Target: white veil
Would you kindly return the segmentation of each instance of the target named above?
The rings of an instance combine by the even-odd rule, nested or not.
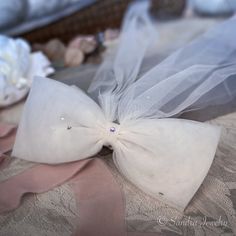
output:
[[[215,27],[199,38],[188,45],[180,49],[152,69],[136,80],[146,51],[148,47],[157,36],[155,27],[148,15],[143,13],[144,11],[143,7],[148,9],[148,1],[139,3],[134,7],[130,8],[126,16],[118,50],[113,64],[110,60],[105,61],[97,73],[88,91],[96,101],[97,100],[104,111],[109,120],[121,122],[126,119],[149,118],[160,118],[176,116],[186,111],[198,109],[211,105],[225,103],[232,99],[236,93],[236,46],[235,42],[236,36],[236,19],[235,17]]]
[[[121,37],[115,59],[111,61],[109,58],[103,63],[96,74],[94,79],[89,88],[88,91],[93,98],[98,101],[105,113],[106,118],[111,121],[117,120],[117,106],[120,99],[125,90],[136,80],[143,60],[146,52],[148,48],[157,37],[157,32],[152,22],[148,13],[149,1],[140,1],[130,6],[125,16],[122,28]]]

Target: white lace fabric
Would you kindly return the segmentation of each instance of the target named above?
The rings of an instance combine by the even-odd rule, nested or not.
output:
[[[141,191],[122,176],[116,168],[111,158],[111,154],[106,154],[103,159],[106,161],[124,193],[126,205],[126,223],[129,231],[153,232],[160,232],[166,235],[171,235],[175,234],[187,236],[192,235],[200,236],[207,235],[219,236],[223,234],[231,236],[236,235],[236,194],[236,163],[235,159],[236,151],[235,147],[236,133],[236,114],[232,113],[210,121],[209,123],[222,125],[222,134],[215,158],[208,174],[195,196],[186,209],[184,214],[154,198],[147,195]],[[72,235],[79,223],[79,210],[71,188],[66,184],[63,185],[43,194],[30,194],[25,196],[21,205],[18,209],[0,216],[0,235],[4,235],[15,236],[24,233],[24,235],[50,236],[52,235],[63,236]],[[0,182],[19,173],[35,164],[27,161],[16,159],[12,159],[11,165],[0,173]],[[183,222],[188,222],[189,216],[194,224],[179,225]],[[207,221],[212,223],[204,224],[205,217],[207,217]],[[216,225],[220,218],[223,224]]]

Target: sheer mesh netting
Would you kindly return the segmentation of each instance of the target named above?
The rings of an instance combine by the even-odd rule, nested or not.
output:
[[[107,117],[111,120],[116,120],[120,122],[127,119],[148,118],[162,118],[175,116],[186,111],[198,109],[211,105],[226,103],[232,99],[236,93],[236,83],[235,79],[236,67],[236,49],[235,45],[236,31],[234,25],[236,21],[235,17],[214,28],[198,39],[183,48],[180,49],[165,60],[139,77],[138,76],[146,50],[157,36],[156,29],[153,25],[148,15],[140,14],[138,7],[130,9],[125,19],[124,28],[114,63],[111,62],[110,58],[104,62],[90,86],[89,91],[94,99],[99,102]]]

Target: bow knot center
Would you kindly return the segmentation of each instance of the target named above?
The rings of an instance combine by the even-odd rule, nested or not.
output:
[[[114,145],[117,140],[117,138],[119,134],[120,129],[120,125],[116,123],[110,122],[105,126],[105,131],[104,129],[102,133],[103,133],[104,145],[109,147]]]

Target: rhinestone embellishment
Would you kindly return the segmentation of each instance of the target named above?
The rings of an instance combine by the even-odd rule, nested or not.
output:
[[[110,132],[114,133],[116,130],[116,128],[114,127],[110,127]]]

